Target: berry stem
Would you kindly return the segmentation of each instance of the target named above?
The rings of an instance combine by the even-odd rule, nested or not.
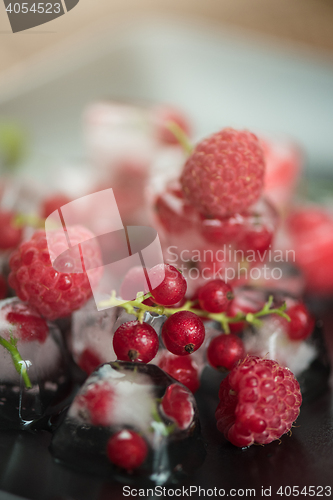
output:
[[[148,306],[141,303],[148,298],[153,297],[151,293],[145,295],[142,293],[137,294],[136,300],[130,301],[124,303],[120,300],[116,298],[116,294],[114,290],[109,299],[100,303],[99,306],[105,308],[105,307],[118,306],[122,307],[130,314],[136,316],[142,323],[144,312],[150,312],[168,317],[180,311],[189,311],[200,317],[207,318],[220,323],[222,329],[226,334],[230,333],[229,323],[247,322],[247,323],[259,326],[261,324],[260,317],[272,314],[276,314],[290,321],[289,316],[284,312],[286,309],[286,303],[284,303],[278,308],[272,308],[274,298],[271,295],[260,311],[253,313],[246,313],[248,314],[238,313],[231,318],[224,313],[212,313],[193,307],[197,302],[187,301],[181,308],[173,308],[161,306]]]
[[[184,131],[176,122],[172,121],[168,121],[166,125],[166,127],[175,137],[183,149],[186,154],[191,154],[193,150],[193,148],[186,133]]]
[[[16,370],[22,377],[25,384],[26,388],[31,388],[32,386],[30,379],[27,372],[27,367],[26,363],[22,358],[16,346],[17,342],[17,339],[15,339],[11,336],[9,342],[0,335],[0,343],[4,348],[8,350],[12,358],[14,366]]]

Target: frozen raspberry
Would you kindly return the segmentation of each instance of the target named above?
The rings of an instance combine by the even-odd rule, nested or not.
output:
[[[38,341],[40,343],[44,343],[48,335],[49,329],[45,319],[40,316],[33,306],[23,303],[18,300],[15,300],[4,305],[1,310],[1,314],[13,327],[11,333],[13,337],[24,342]]]
[[[151,269],[148,273],[151,286],[151,292],[153,296],[153,301],[157,304],[165,306],[169,306],[177,304],[185,295],[187,288],[187,283],[184,277],[175,267],[168,264],[159,264]],[[155,288],[154,283],[160,283]]]
[[[107,456],[112,463],[117,466],[130,471],[139,467],[142,465],[146,458],[148,453],[148,447],[145,440],[137,433],[131,430],[124,429],[118,432],[109,439],[107,446]]]
[[[216,218],[230,215],[244,211],[258,200],[263,187],[265,168],[263,153],[257,137],[252,133],[245,131],[237,131],[230,128],[226,128],[202,141],[196,147],[185,164],[181,179],[182,186],[186,197],[192,205],[196,207],[204,216]]]
[[[174,123],[187,135],[185,136],[190,136],[191,130],[190,125],[186,117],[179,109],[166,105],[160,105],[153,108],[152,113],[152,119],[155,126],[155,130],[156,136],[159,142],[166,145],[178,145],[179,143],[175,136],[168,127],[169,123]]]
[[[197,214],[193,206],[186,200],[184,200],[184,194],[180,188],[170,186],[166,191],[166,192],[158,196],[155,203],[155,209],[159,221],[167,232],[171,234],[182,234],[184,231],[188,231],[194,225]]]
[[[212,280],[207,283],[200,288],[198,294],[199,304],[202,309],[211,313],[219,313],[228,311],[234,297],[233,292],[231,286],[224,282],[223,280],[218,279],[216,280]]]
[[[147,363],[155,357],[157,353],[159,345],[159,341],[158,336],[153,327],[146,323],[141,323],[137,320],[124,323],[115,331],[113,338],[113,347],[118,360]]]
[[[212,339],[207,349],[207,360],[212,367],[221,371],[230,370],[245,356],[245,349],[242,341],[236,334],[222,334]]]
[[[291,243],[290,248],[294,249],[296,265],[301,269],[305,276],[307,289],[310,293],[323,295],[331,293],[333,289],[333,216],[322,207],[310,206],[295,210],[290,216],[287,222]]]
[[[41,210],[41,217],[45,219],[55,211],[62,207],[62,206],[68,204],[71,200],[65,195],[60,193],[51,196],[45,199],[42,205]]]
[[[275,361],[248,355],[242,363],[234,368],[222,382],[220,386],[219,397],[220,401],[215,414],[218,428],[231,443],[239,447],[247,447],[254,443],[266,444],[278,439],[290,430],[293,423],[298,417],[302,400],[299,384],[290,370],[281,366]]]
[[[91,286],[86,273],[82,271],[81,255],[78,251],[74,258],[72,252],[69,258],[61,256],[57,259],[65,259],[62,265],[68,267],[69,273],[58,272],[52,266],[46,238],[44,231],[37,231],[30,240],[22,243],[17,250],[12,253],[10,260],[11,271],[8,281],[9,285],[13,288],[20,299],[33,305],[41,315],[50,320],[67,316],[87,302],[92,293]],[[89,256],[89,268],[94,270],[89,274],[93,283],[97,283],[100,276],[100,269],[96,269],[101,265],[101,259],[99,247],[91,232],[84,228],[78,226],[71,228],[71,241],[75,249],[75,234],[79,241],[86,239],[91,241],[85,241],[85,255]],[[64,253],[68,248],[64,240],[62,230],[55,230],[50,236],[51,248],[64,249]]]
[[[162,328],[162,339],[165,346],[171,353],[182,356],[190,354],[196,351],[203,344],[205,337],[205,329],[203,324],[199,317],[194,313],[187,311],[180,311],[175,313],[166,320]]]
[[[0,211],[0,229],[1,227],[0,236],[0,250],[5,250],[12,249],[16,248],[19,244],[22,238],[23,228],[15,225],[15,213],[8,211]]]
[[[115,402],[114,401],[115,397],[113,388],[106,381],[88,385],[86,392],[77,397],[77,403],[80,408],[80,412],[88,413],[88,417],[92,425],[101,426],[107,426],[111,425],[112,419],[112,415]]]
[[[159,367],[175,379],[187,387],[194,394],[200,385],[198,369],[196,365],[191,356],[177,356],[167,351],[165,351],[159,360],[158,365]]]
[[[164,396],[161,403],[161,406],[164,413],[168,418],[176,422],[177,426],[182,430],[187,429],[193,421],[194,414],[194,410],[193,405],[191,400],[192,398],[191,394],[189,391],[177,384],[173,384],[168,387]]]
[[[5,279],[1,274],[0,276],[0,300],[2,300],[6,298],[7,294],[7,283]]]
[[[83,350],[77,363],[80,368],[89,375],[100,365],[103,363],[99,356],[95,351],[90,348],[87,348]]]

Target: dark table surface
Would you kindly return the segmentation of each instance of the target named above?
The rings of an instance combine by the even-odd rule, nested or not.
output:
[[[202,465],[186,480],[169,488],[184,487],[189,492],[190,486],[225,489],[225,496],[234,496],[236,492],[230,490],[237,490],[235,498],[245,497],[247,492],[238,490],[255,489],[256,497],[262,497],[262,488],[271,488],[271,498],[288,498],[289,487],[298,486],[300,491],[305,487],[314,486],[315,497],[328,497],[329,489],[321,490],[320,486],[333,486],[333,397],[329,389],[312,401],[303,403],[300,416],[291,436],[284,435],[279,445],[277,441],[265,446],[253,446],[247,449],[238,449],[226,441],[216,428],[214,413],[218,401],[217,394],[221,375],[207,368],[203,377],[202,385],[196,395],[202,427],[202,433],[207,449],[207,455]],[[55,462],[48,450],[52,434],[45,431],[35,433],[8,431],[0,433],[0,499],[7,500],[16,498],[6,492],[31,500],[116,500],[124,497],[122,484],[75,472]],[[324,323],[327,348],[332,360],[333,342],[333,314],[331,306],[321,312]],[[299,494],[299,498],[306,498],[311,490],[307,489],[307,495]],[[199,498],[199,493],[193,491],[192,498]],[[281,486],[285,495],[279,495],[278,491]],[[291,497],[297,496],[297,487],[294,492]],[[180,498],[187,497],[185,492]]]

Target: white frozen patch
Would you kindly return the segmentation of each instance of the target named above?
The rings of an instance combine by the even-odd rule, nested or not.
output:
[[[303,341],[290,341],[286,334],[282,322],[277,318],[271,317],[263,320],[263,325],[255,328],[255,334],[250,329],[246,330],[243,339],[245,349],[248,354],[264,357],[275,360],[282,365],[287,367],[297,376],[310,365],[316,356],[316,351],[314,347],[307,344]]]

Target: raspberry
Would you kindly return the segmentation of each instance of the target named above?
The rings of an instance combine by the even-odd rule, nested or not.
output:
[[[200,385],[199,378],[198,369],[195,363],[190,356],[176,356],[166,350],[161,357],[159,361],[158,366],[167,373],[194,393],[196,392]]]
[[[88,385],[86,392],[77,397],[77,403],[80,407],[80,410],[88,413],[91,424],[97,426],[109,426],[112,421],[112,413],[114,405],[114,401],[115,397],[113,388],[106,382],[102,382]]]
[[[0,250],[4,250],[13,249],[17,247],[22,239],[22,235],[23,229],[15,226],[15,213],[8,211],[0,211],[0,225],[1,229],[0,234]]]
[[[7,283],[5,279],[1,274],[0,277],[0,300],[2,300],[6,298],[8,290],[7,289]]]
[[[212,367],[221,371],[230,370],[245,356],[245,349],[242,340],[234,334],[222,334],[212,339],[207,349],[207,360]]]
[[[219,394],[220,401],[215,414],[218,428],[231,443],[239,447],[247,447],[254,443],[267,444],[278,439],[290,430],[293,423],[298,417],[302,400],[299,384],[290,370],[281,366],[275,361],[248,355],[241,364],[235,367],[221,383]]]
[[[72,251],[70,258],[60,256],[57,260],[62,259],[62,266],[67,265],[71,273],[58,272],[52,266],[46,238],[44,231],[37,231],[30,240],[22,243],[17,250],[12,253],[9,264],[11,269],[8,281],[9,285],[13,288],[20,299],[33,305],[41,315],[50,320],[67,316],[87,302],[92,293],[90,283],[86,273],[82,271],[81,257],[79,251],[74,259]],[[75,249],[75,235],[81,242],[83,238],[91,241],[85,241],[85,254],[89,255],[89,263],[85,262],[88,268],[96,268],[101,265],[101,259],[99,247],[91,232],[84,228],[78,226],[71,228],[71,242]],[[50,234],[49,239],[52,248],[68,250],[65,245],[62,230],[57,230]],[[89,274],[93,284],[97,283],[100,276],[100,269],[95,269]]]
[[[194,413],[194,409],[191,400],[192,397],[190,392],[186,389],[177,384],[173,384],[168,387],[162,400],[161,404],[164,414],[170,419],[176,422],[177,426],[182,430],[187,429],[193,421]]]
[[[263,187],[265,168],[263,153],[257,137],[252,133],[245,131],[237,131],[231,128],[227,128],[207,138],[198,144],[186,162],[181,178],[182,187],[187,199],[194,206],[206,217],[223,217],[244,211],[258,200]]]
[[[201,346],[205,338],[205,329],[203,323],[197,315],[188,311],[180,311],[175,313],[166,320],[162,328],[162,339],[165,346],[171,353],[182,356],[193,353]]]
[[[207,283],[199,289],[198,296],[200,307],[204,310],[211,313],[219,313],[223,312],[228,311],[234,297],[233,292],[231,286],[224,282],[223,280],[218,279],[216,280],[212,280]]]
[[[68,204],[71,200],[65,195],[60,193],[51,196],[45,199],[42,205],[41,210],[41,217],[45,219],[55,211],[62,207],[62,206]]]
[[[100,365],[103,363],[99,356],[95,351],[88,347],[83,350],[77,363],[80,368],[89,375]]]
[[[141,324],[138,320],[124,323],[118,328],[114,334],[113,341],[113,347],[118,360],[147,363],[153,359],[156,355],[158,350],[159,344],[158,336],[153,327],[146,323]]]
[[[157,139],[160,143],[167,145],[178,145],[179,143],[177,139],[173,133],[169,130],[168,125],[171,122],[177,124],[180,129],[189,137],[191,132],[190,126],[186,117],[182,113],[179,109],[166,105],[161,105],[152,109],[152,119],[155,126],[155,131]]]
[[[152,289],[150,290],[153,296],[153,301],[159,305],[168,306],[174,305],[181,301],[185,295],[187,288],[187,283],[184,277],[175,267],[168,264],[159,264],[151,269],[148,273]],[[159,283],[158,287],[154,287],[154,283]],[[164,275],[163,281],[161,283],[161,277]]]
[[[14,338],[21,340],[23,342],[37,341],[40,343],[44,343],[48,335],[49,329],[45,319],[40,316],[33,306],[23,303],[22,304],[18,299],[4,305],[1,310],[1,314],[10,324],[14,326],[13,330],[11,332]]]
[[[112,436],[107,443],[107,455],[110,461],[115,465],[129,471],[140,467],[147,457],[148,449],[146,442],[139,434],[131,430],[121,430]]]

